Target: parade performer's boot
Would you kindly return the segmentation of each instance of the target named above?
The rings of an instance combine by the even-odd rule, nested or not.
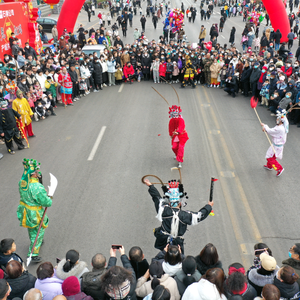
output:
[[[36,263],[40,263],[42,260],[43,259],[39,256],[36,256],[32,257],[32,258],[31,262]]]

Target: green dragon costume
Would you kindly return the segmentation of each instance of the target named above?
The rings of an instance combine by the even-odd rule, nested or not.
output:
[[[38,172],[41,165],[34,160],[24,159],[23,163],[24,167],[24,171],[21,179],[19,183],[20,202],[18,208],[17,212],[17,216],[20,222],[20,226],[24,227],[28,229],[29,236],[31,243],[29,249],[28,256],[30,256],[31,250],[33,246],[39,227],[44,211],[44,207],[49,207],[52,205],[52,201],[50,197],[48,197],[47,193],[43,185],[40,183],[38,178],[32,177],[32,174]],[[38,257],[40,248],[43,241],[45,230],[48,226],[49,219],[46,214],[32,255],[32,257]]]

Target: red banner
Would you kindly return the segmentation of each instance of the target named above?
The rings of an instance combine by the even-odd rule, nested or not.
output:
[[[29,42],[29,30],[28,25],[29,21],[27,3],[1,3],[0,6],[0,57],[2,58],[6,53],[11,55],[11,51],[9,42],[9,38],[14,31],[15,37],[19,38],[20,45],[23,49],[25,45],[25,42]]]

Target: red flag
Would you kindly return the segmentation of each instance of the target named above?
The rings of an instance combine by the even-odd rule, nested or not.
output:
[[[28,147],[29,148],[30,148],[27,136],[25,131],[24,126],[21,120],[22,119],[17,119],[16,117],[16,122],[18,127],[21,134],[21,137],[25,139],[27,143]]]

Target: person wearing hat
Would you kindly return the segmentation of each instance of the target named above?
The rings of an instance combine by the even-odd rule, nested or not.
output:
[[[277,265],[275,258],[271,256],[267,253],[263,253],[260,255],[261,267],[258,269],[255,268],[250,270],[247,274],[247,278],[250,285],[252,285],[255,289],[257,293],[257,295],[261,295],[262,290],[265,285],[268,284],[272,284],[274,280],[274,278],[279,268]]]
[[[94,299],[90,296],[88,296],[83,292],[81,292],[80,284],[78,278],[75,276],[71,276],[67,278],[66,278],[62,284],[62,288],[63,294],[67,299],[68,300],[79,300],[83,299],[88,300],[92,300]]]
[[[3,279],[0,279],[0,300],[7,300],[8,296],[10,295],[11,289],[8,283],[5,279],[1,278]]]
[[[272,144],[267,151],[266,155],[267,163],[264,168],[271,171],[274,168],[277,172],[276,177],[280,176],[285,169],[278,163],[277,159],[282,159],[283,153],[284,144],[286,143],[287,135],[289,128],[289,123],[286,117],[286,111],[284,110],[280,112],[278,110],[276,121],[277,125],[273,128],[269,128],[269,126],[261,122],[262,130],[267,132],[271,136],[272,140]]]
[[[15,154],[14,148],[13,145],[13,139],[17,145],[19,150],[24,150],[22,149],[26,148],[28,147],[23,144],[20,134],[19,130],[16,123],[16,118],[21,120],[21,115],[16,111],[13,109],[6,107],[8,106],[8,102],[6,100],[2,99],[0,101],[0,136],[4,138],[7,149],[7,151],[11,154]]]
[[[21,115],[21,119],[24,127],[25,134],[29,137],[35,137],[35,136],[32,130],[32,122],[31,118],[33,115],[33,113],[31,109],[27,100],[23,96],[23,95],[22,91],[18,89],[16,93],[17,97],[13,102],[12,107],[13,111],[14,110]]]
[[[44,238],[45,230],[48,226],[49,220],[46,214],[41,227],[40,227],[40,222],[45,210],[44,207],[49,207],[52,205],[52,201],[50,197],[48,197],[46,190],[40,181],[42,177],[41,173],[39,171],[40,165],[34,160],[23,159],[24,172],[19,183],[20,202],[17,211],[17,216],[20,222],[20,226],[28,229],[30,241],[28,256],[32,253],[32,262],[40,262],[42,259],[38,255]],[[33,245],[36,238],[39,227],[41,228],[34,248],[32,252],[32,249]]]
[[[183,185],[176,182],[169,182],[169,186],[162,186],[164,194],[169,199],[163,199],[158,191],[148,179],[144,179],[144,183],[149,187],[148,191],[154,203],[157,214],[156,218],[162,222],[160,227],[156,228],[154,231],[154,236],[156,237],[155,246],[156,249],[163,250],[168,243],[172,242],[173,245],[180,245],[182,254],[184,254],[184,240],[183,236],[187,230],[187,225],[196,225],[208,217],[214,204],[213,200],[196,212],[185,211],[181,210],[182,205],[185,205],[183,198],[186,194],[183,189]]]

